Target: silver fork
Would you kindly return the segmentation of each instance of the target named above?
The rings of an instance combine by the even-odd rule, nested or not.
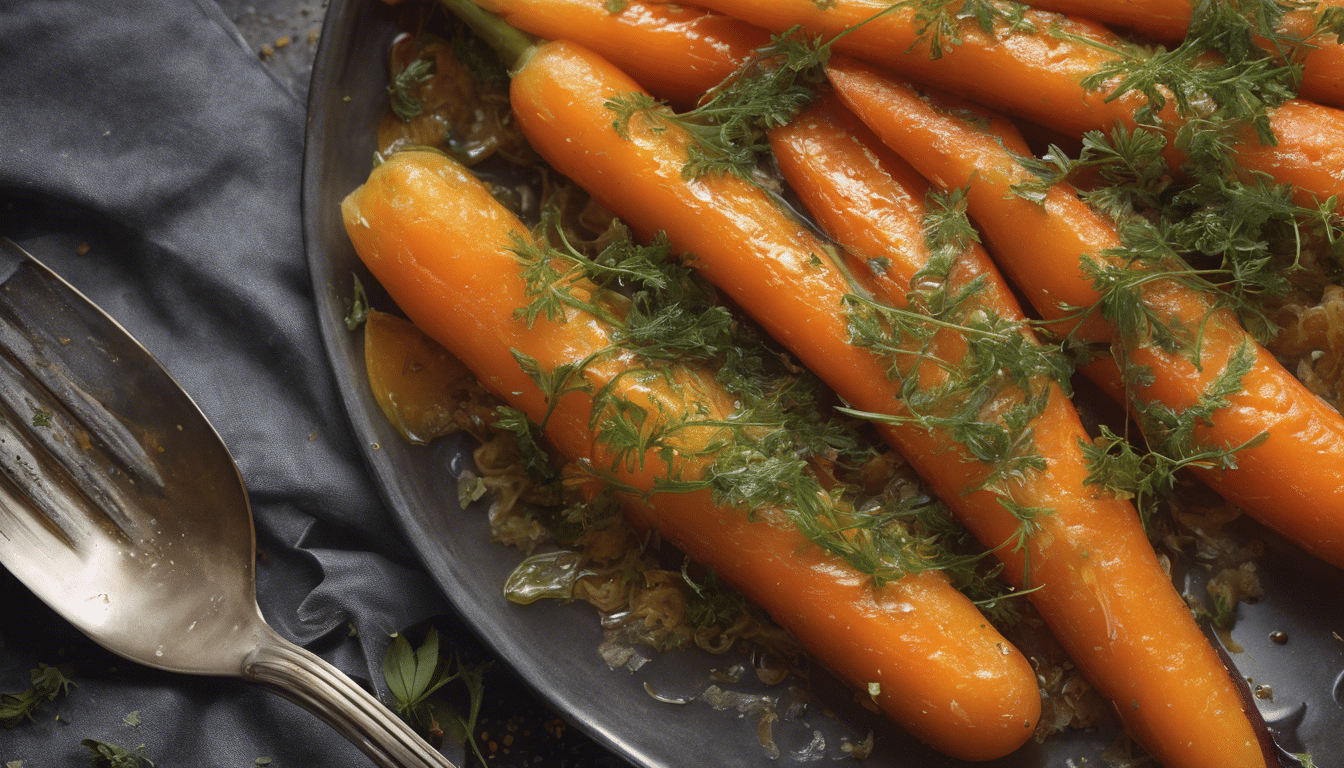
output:
[[[249,501],[237,467],[222,440],[181,387],[124,329],[64,281],[8,239],[0,240],[0,562],[65,619],[108,650],[140,664],[181,673],[240,677],[265,686],[323,718],[383,767],[454,767],[371,695],[327,662],[280,637],[262,618],[255,599],[255,538]]]

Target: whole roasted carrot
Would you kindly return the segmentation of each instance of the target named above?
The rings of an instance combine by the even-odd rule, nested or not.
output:
[[[1116,77],[1095,90],[1083,86],[1088,78],[1121,57],[1127,46],[1120,38],[1094,21],[1042,11],[1004,0],[983,4],[994,13],[987,32],[978,21],[953,14],[921,16],[917,5],[892,4],[884,0],[837,0],[823,4],[807,0],[703,0],[698,4],[779,33],[800,25],[809,33],[829,40],[850,29],[833,43],[834,49],[889,69],[902,76],[1074,136],[1095,130],[1107,132],[1119,124],[1131,128],[1147,99],[1135,90],[1111,99]],[[1338,141],[1344,127],[1344,111],[1300,100],[1291,100],[1268,112],[1268,126],[1278,138],[1277,144],[1263,146],[1255,132],[1249,130],[1237,143],[1237,159],[1246,170],[1266,173],[1280,183],[1293,185],[1303,203],[1344,195],[1344,147]],[[1159,115],[1168,129],[1174,131],[1182,122],[1170,98]]]
[[[1085,469],[1076,440],[1083,434],[1070,404],[1057,385],[1039,381],[1046,395],[1029,433],[1045,460],[1011,481],[994,482],[995,467],[973,456],[949,431],[908,418],[903,384],[893,379],[886,363],[851,340],[845,305],[856,289],[827,247],[757,187],[732,175],[684,179],[689,135],[655,115],[632,119],[621,133],[603,104],[638,87],[615,67],[577,46],[551,44],[539,50],[516,72],[510,92],[515,116],[533,147],[641,233],[665,232],[674,248],[695,254],[690,262],[858,409],[895,418],[877,421],[886,439],[899,449],[967,525],[998,550],[1013,577],[1036,588],[1030,597],[1050,618],[1052,628],[1156,752],[1177,757],[1172,766],[1265,765],[1259,745],[1228,675],[1178,602],[1128,504],[1084,489]],[[1015,388],[1007,386],[984,409],[986,422],[1022,401]],[[957,350],[957,331],[934,341],[942,355]],[[882,257],[914,265],[923,257],[891,253]],[[910,278],[887,275],[894,286]],[[863,200],[866,192],[856,186],[852,197]],[[1158,605],[1164,618],[1150,621]]]
[[[616,460],[593,422],[594,392],[613,392],[665,423],[691,417],[699,423],[725,422],[735,411],[734,399],[708,372],[679,364],[656,370],[616,343],[612,322],[570,304],[561,320],[538,316],[530,325],[518,312],[530,302],[522,265],[510,250],[530,240],[526,229],[459,165],[433,152],[403,152],[393,156],[342,204],[347,228],[361,258],[410,318],[462,360],[492,392],[546,426],[547,438],[569,459],[586,464],[627,492],[621,497],[629,516],[652,526],[764,608],[806,646],[816,659],[869,693],[886,714],[935,747],[965,759],[986,759],[1010,752],[1031,735],[1039,709],[1039,696],[1031,666],[938,571],[926,570],[877,586],[864,574],[810,543],[777,509],[747,510],[716,505],[707,491],[657,492],[659,479],[695,480],[709,460],[705,448],[724,438],[725,428],[705,425],[684,431],[670,466],[662,453],[651,452],[640,461]],[[551,401],[534,377],[577,370],[586,386],[569,386]],[[576,295],[600,301],[600,294],[581,281],[569,286]],[[519,363],[531,360],[531,376]]]
[[[1136,294],[1155,325],[1171,325],[1197,335],[1197,342],[1168,343],[1139,327],[1137,335],[1119,332],[1114,324],[1099,330],[1094,313],[1083,328],[1062,327],[1080,340],[1112,343],[1115,355],[1130,367],[1151,370],[1149,381],[1133,381],[1128,389],[1132,404],[1146,409],[1158,404],[1173,414],[1200,412],[1219,400],[1222,405],[1193,424],[1193,445],[1235,450],[1235,467],[1195,468],[1202,478],[1232,502],[1314,554],[1337,565],[1344,565],[1344,417],[1310,392],[1244,330],[1229,309],[1217,307],[1209,295],[1160,274],[1141,282]],[[1063,182],[1051,187],[1041,203],[1026,199],[1011,188],[1035,180],[1012,153],[1028,153],[1024,142],[1008,121],[979,109],[979,120],[965,118],[977,108],[960,102],[943,105],[863,64],[836,59],[827,71],[841,96],[884,141],[940,186],[968,188],[969,212],[984,231],[997,262],[1045,318],[1076,323],[1076,308],[1096,307],[1103,297],[1084,268],[1086,260],[1123,269],[1124,261],[1112,252],[1123,245],[1111,222],[1081,201],[1071,187]],[[1091,369],[1109,389],[1116,389],[1114,366]],[[1231,385],[1237,390],[1215,394],[1212,389]]]
[[[1054,513],[1038,520],[1039,529],[1021,550],[1012,548],[1011,522],[989,514],[962,516],[969,527],[1008,564],[1011,575],[1020,580],[1029,557],[1032,601],[1090,682],[1116,706],[1128,729],[1167,765],[1259,765],[1263,756],[1226,668],[1208,643],[1154,555],[1134,510],[1127,504],[1097,498],[1084,484],[1087,471],[1080,445],[1088,436],[1058,387],[1050,390],[1058,402],[1033,423],[1033,438],[1052,466],[1013,489],[1016,502],[1026,505],[1055,503]],[[922,296],[933,256],[925,246],[921,229],[927,183],[832,96],[805,109],[791,125],[771,131],[772,149],[785,177],[820,224],[851,253],[885,266],[893,303],[904,307],[907,295]],[[1016,300],[983,250],[975,245],[964,250],[947,278],[951,295],[974,280],[978,284],[963,310],[1025,324]],[[1086,628],[1080,594],[1108,605],[1107,618],[1091,615],[1098,625]],[[1116,628],[1140,628],[1146,640],[1135,644],[1102,640]],[[1071,483],[1072,493],[1044,494],[1034,483]],[[949,329],[946,334],[960,336],[964,331]]]
[[[565,39],[587,46],[613,61],[653,93],[680,107],[692,106],[706,92],[726,79],[758,48],[769,43],[769,32],[734,19],[690,7],[652,4],[628,0],[616,11],[604,0],[475,0],[481,7],[497,15],[513,27],[545,39]]]

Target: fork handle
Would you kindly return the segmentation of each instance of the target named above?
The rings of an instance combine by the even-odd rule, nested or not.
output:
[[[421,738],[405,723],[380,702],[343,673],[319,657],[271,632],[246,661],[241,672],[244,678],[265,686],[323,719],[358,747],[382,768],[456,768],[453,764]]]

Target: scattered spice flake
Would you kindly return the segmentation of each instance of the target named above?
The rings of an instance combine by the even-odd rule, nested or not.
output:
[[[140,712],[137,710],[129,713],[123,718],[123,722],[130,727],[135,727],[141,724]]]
[[[563,738],[566,727],[564,721],[557,718],[543,723],[543,729],[554,738],[559,739]],[[481,737],[485,738],[486,734],[484,732]]]
[[[90,250],[90,245],[86,242],[82,242],[77,246],[76,250],[76,254],[80,256],[86,255]]]

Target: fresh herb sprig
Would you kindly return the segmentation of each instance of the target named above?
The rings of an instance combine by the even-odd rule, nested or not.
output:
[[[26,720],[33,720],[37,709],[63,695],[75,684],[71,678],[72,668],[68,665],[55,665],[40,664],[30,671],[30,687],[23,691],[0,694],[0,725],[6,729],[15,727]]]
[[[1036,342],[1026,321],[1004,318],[977,299],[986,286],[983,275],[959,284],[953,278],[952,269],[979,238],[965,214],[966,190],[929,194],[924,243],[932,257],[911,280],[904,308],[852,296],[847,298],[851,340],[889,362],[888,375],[901,384],[902,414],[860,414],[866,418],[887,423],[910,423],[945,433],[990,469],[980,486],[1007,495],[1011,486],[1045,465],[1032,443],[1032,422],[1043,411],[1054,385],[1068,391],[1071,364],[1059,350]],[[959,340],[952,354],[942,350],[951,336]]]
[[[731,174],[753,181],[759,159],[770,150],[766,131],[786,124],[815,97],[816,89],[825,79],[823,68],[830,55],[830,46],[796,28],[777,36],[699,106],[678,115],[647,94],[627,93],[609,100],[606,107],[615,114],[614,126],[619,135],[629,137],[632,120],[640,117],[651,130],[660,131],[672,123],[684,129],[690,141],[683,176],[689,179],[718,174]]]
[[[88,749],[92,754],[92,765],[96,768],[153,768],[155,764],[145,753],[145,745],[141,744],[134,749],[129,749],[113,743],[90,738],[81,740],[80,744]]]
[[[1296,200],[1290,187],[1257,175],[1227,173],[1194,160],[1181,171],[1170,168],[1164,154],[1168,143],[1159,132],[1148,129],[1127,130],[1121,127],[1108,133],[1086,133],[1077,159],[1052,146],[1039,158],[1018,159],[1037,178],[1013,187],[1018,195],[1040,202],[1058,182],[1091,176],[1101,182],[1082,189],[1080,196],[1114,221],[1123,246],[1091,260],[1089,270],[1109,302],[1142,302],[1142,295],[1131,291],[1127,299],[1122,292],[1163,279],[1175,280],[1210,299],[1210,308],[1229,307],[1256,338],[1264,343],[1277,332],[1267,310],[1271,303],[1287,294],[1309,248],[1344,255],[1344,223],[1334,198],[1312,206]],[[1158,335],[1175,336],[1173,331],[1161,332],[1162,318],[1148,317]],[[1135,305],[1128,314],[1143,311]]]
[[[1192,24],[1183,42],[1171,50],[1128,43],[1109,43],[1055,29],[1052,34],[1111,53],[1116,57],[1081,82],[1085,89],[1105,92],[1107,102],[1135,93],[1143,95],[1145,104],[1135,111],[1138,125],[1161,127],[1164,122],[1163,112],[1170,103],[1184,123],[1176,130],[1177,144],[1194,144],[1208,132],[1234,134],[1243,126],[1251,126],[1265,146],[1277,143],[1270,126],[1269,111],[1294,95],[1302,72],[1290,53],[1300,49],[1302,40],[1279,32],[1279,23],[1284,13],[1296,5],[1285,0],[1200,0],[1192,14]],[[1281,51],[1277,57],[1267,51],[1262,42]]]
[[[489,663],[468,668],[457,658],[448,659],[441,655],[437,631],[431,627],[420,647],[413,647],[403,634],[394,635],[382,661],[384,678],[395,701],[396,712],[436,744],[449,735],[469,745],[482,766],[487,764],[474,739],[475,727],[484,698],[484,674]],[[444,698],[435,694],[454,680],[460,682],[466,689],[469,703],[467,713],[462,715]]]
[[[857,510],[846,491],[824,489],[810,463],[816,456],[854,467],[872,452],[850,427],[823,413],[818,404],[819,384],[766,344],[748,325],[732,319],[714,300],[714,294],[693,271],[664,254],[661,260],[631,246],[623,230],[594,257],[583,253],[569,238],[560,236],[554,223],[539,245],[515,249],[526,270],[545,270],[545,278],[528,281],[537,307],[520,315],[537,321],[557,290],[571,290],[586,300],[564,300],[563,307],[576,318],[582,312],[610,323],[609,346],[548,370],[525,355],[518,359],[551,403],[580,390],[592,400],[592,429],[605,449],[606,465],[589,468],[616,490],[631,493],[684,492],[708,488],[719,502],[749,510],[776,510],[822,548],[843,558],[880,584],[919,570],[957,564],[940,550],[939,536],[921,534],[918,519],[931,513],[927,498]],[[647,407],[621,398],[612,380],[588,379],[598,361],[624,355],[642,361],[616,375],[656,380],[680,399]],[[648,491],[623,486],[616,470],[637,468],[649,458],[692,468],[684,474],[658,478]],[[698,400],[697,371],[709,371],[738,398],[738,406],[729,416],[716,418],[717,406]],[[623,302],[603,299],[603,307],[619,307],[620,312],[593,313],[591,297],[603,292],[620,295]],[[568,315],[556,311],[556,322]]]
[[[422,54],[408,63],[393,79],[392,84],[388,86],[390,108],[399,119],[409,122],[423,113],[423,104],[418,94],[421,88],[433,80],[436,68],[433,54]]]
[[[991,36],[1037,32],[1037,27],[1026,17],[1030,7],[1026,4],[1001,0],[904,0],[893,7],[912,9],[916,41],[909,50],[914,50],[921,45],[927,47],[929,59],[940,59],[949,48],[962,44],[966,31],[974,29]]]
[[[889,361],[888,375],[902,385],[899,411],[891,413],[848,412],[880,423],[911,424],[947,435],[987,469],[974,490],[991,490],[1020,523],[1010,543],[1014,550],[1024,552],[1050,510],[1018,503],[1013,493],[1029,476],[1046,468],[1046,461],[1034,445],[1034,422],[1044,411],[1056,387],[1068,394],[1072,365],[1059,348],[1038,343],[1026,320],[1004,318],[978,298],[986,287],[983,275],[957,284],[951,271],[979,238],[966,215],[966,190],[953,190],[948,193],[930,193],[924,225],[925,245],[932,257],[911,280],[904,308],[849,296],[849,323],[852,342]]]
[[[769,151],[768,130],[785,125],[817,96],[818,88],[827,81],[824,69],[836,41],[880,17],[905,9],[911,2],[893,4],[828,39],[807,33],[798,25],[773,38],[694,108],[678,115],[647,95],[635,93],[615,97],[605,104],[615,115],[613,126],[620,135],[628,137],[632,121],[639,116],[650,130],[660,131],[673,124],[685,130],[689,140],[687,160],[682,169],[683,177],[693,179],[715,174],[730,174],[755,182],[758,163]],[[993,25],[994,8],[1010,5],[992,0],[951,0],[959,4],[966,17]],[[950,6],[946,0],[931,0],[943,9],[931,12],[925,21],[934,40],[944,33],[941,21]],[[816,2],[824,10],[832,3]]]
[[[696,627],[729,626],[733,617],[745,610],[745,603],[741,595],[728,588],[711,569],[700,582],[689,573],[690,559],[685,559],[680,571],[684,582],[688,585],[694,598],[687,607],[687,620]]]

